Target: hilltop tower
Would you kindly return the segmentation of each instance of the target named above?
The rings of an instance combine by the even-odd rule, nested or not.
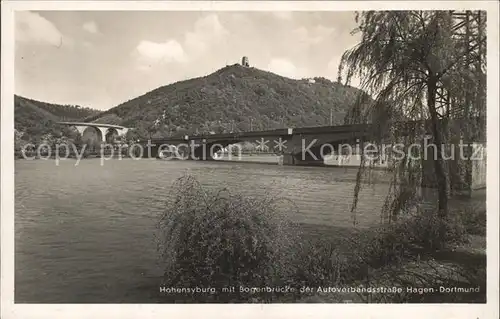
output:
[[[243,55],[242,62],[242,66],[247,67],[249,67],[249,62],[248,57],[244,56]]]

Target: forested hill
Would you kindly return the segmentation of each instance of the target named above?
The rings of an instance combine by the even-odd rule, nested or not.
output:
[[[59,135],[66,129],[61,126],[56,124],[57,121],[82,121],[84,118],[101,113],[100,111],[75,105],[62,105],[47,103],[30,99],[15,95],[14,98],[14,119],[15,129],[23,134],[23,140],[32,142],[37,141],[46,134]]]
[[[296,127],[330,125],[330,117],[334,125],[343,124],[347,113],[355,102],[360,90],[321,78],[294,80],[254,68],[244,67],[238,64],[223,68],[209,75],[164,86],[121,104],[102,113],[87,117],[87,121],[118,124],[137,129],[132,132],[139,137],[160,137],[185,134],[273,129],[283,127]]]
[[[287,127],[300,127],[330,125],[330,120],[334,126],[344,124],[347,112],[352,112],[357,97],[361,95],[360,90],[321,78],[294,80],[261,70],[237,64],[223,68],[209,75],[175,83],[161,87],[103,112],[78,106],[51,104],[15,96],[15,129],[23,134],[23,140],[35,142],[48,133],[59,136],[70,128],[56,125],[57,121],[75,121],[96,122],[121,125],[136,129],[130,131],[130,138],[166,137],[187,134],[220,133],[225,132],[273,129]]]

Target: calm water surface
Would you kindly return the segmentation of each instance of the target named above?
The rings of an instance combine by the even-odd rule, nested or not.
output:
[[[145,285],[148,279],[154,279],[162,273],[156,265],[156,249],[154,238],[156,220],[169,195],[173,181],[187,172],[195,176],[207,187],[225,187],[257,196],[271,191],[294,201],[299,210],[288,217],[294,221],[312,224],[352,227],[352,220],[350,212],[356,170],[351,168],[287,167],[267,164],[144,160],[118,160],[106,161],[102,167],[99,159],[82,160],[77,167],[74,160],[62,161],[57,167],[54,161],[15,161],[15,230],[16,234],[15,251],[15,301],[34,303],[133,302],[132,292]],[[388,186],[384,183],[362,189],[357,217],[360,227],[379,222],[380,211]]]

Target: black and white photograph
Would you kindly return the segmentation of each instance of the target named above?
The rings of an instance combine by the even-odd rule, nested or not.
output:
[[[175,305],[280,304],[310,307],[319,304],[336,305],[339,309],[367,304],[467,304],[466,308],[434,313],[436,318],[498,318],[498,3],[490,1],[434,3],[434,9],[397,1],[353,5],[328,2],[294,3],[280,2],[195,2],[115,3],[100,7],[98,2],[84,2],[88,6],[59,1],[28,5],[29,1],[2,3],[2,318],[18,318],[13,308],[32,305],[109,304],[119,309],[124,304]],[[414,315],[412,308],[399,308],[400,314],[376,314],[385,318]],[[135,313],[122,310],[124,317],[142,317],[136,307]],[[110,319],[117,314],[102,312],[96,316]],[[290,316],[300,314],[300,308],[292,308]],[[225,315],[222,307],[213,314]]]

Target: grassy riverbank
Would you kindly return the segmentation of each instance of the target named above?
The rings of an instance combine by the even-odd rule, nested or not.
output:
[[[177,184],[177,197],[166,210],[159,227],[158,240],[165,276],[152,287],[148,298],[167,303],[200,302],[485,302],[486,288],[486,265],[484,231],[486,215],[480,200],[455,205],[448,220],[442,221],[430,215],[409,216],[397,223],[365,229],[351,229],[288,223],[285,216],[287,210],[293,209],[293,202],[284,209],[275,198],[249,198],[221,190],[207,191],[192,178],[186,177]],[[362,287],[383,287],[401,289],[398,293],[336,292],[321,292],[318,288],[357,288]],[[239,291],[239,287],[256,288],[281,287],[282,292]],[[173,292],[176,288],[213,288],[213,292]],[[449,292],[453,287],[474,288],[471,292]],[[222,291],[233,286],[235,291]]]

